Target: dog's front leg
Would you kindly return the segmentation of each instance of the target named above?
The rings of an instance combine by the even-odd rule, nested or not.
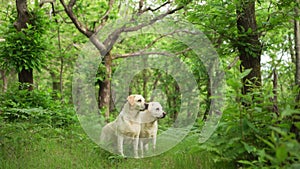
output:
[[[152,144],[153,152],[154,152],[156,148],[156,136],[153,136],[152,140],[153,146]]]
[[[141,152],[141,156],[143,159],[144,155],[144,145],[142,140],[141,139],[140,137],[139,144]],[[143,139],[143,138],[142,137],[142,139]]]
[[[123,136],[118,135],[118,150],[121,156],[124,156],[123,149],[123,144],[124,140]]]
[[[139,136],[135,138],[134,137],[133,143],[134,157],[134,158],[138,158],[138,148],[139,140]]]

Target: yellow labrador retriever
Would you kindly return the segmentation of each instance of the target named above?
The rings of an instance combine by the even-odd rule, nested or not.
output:
[[[146,105],[145,100],[142,95],[131,95],[127,97],[127,102],[126,102],[116,120],[110,123],[109,123],[102,128],[102,130],[100,138],[100,142],[103,144],[108,144],[110,141],[113,145],[116,141],[117,143],[117,148],[119,154],[120,152],[120,155],[124,156],[123,148],[124,140],[124,139],[128,139],[132,141],[134,157],[138,159],[138,144],[139,136],[141,128],[139,112],[145,109]]]
[[[162,106],[157,102],[151,102],[148,104],[148,108],[144,111],[140,112],[141,125],[141,129],[139,137],[140,138],[139,141],[141,153],[141,157],[143,157],[144,153],[144,148],[147,152],[148,148],[148,144],[151,140],[152,142],[152,147],[154,151],[156,147],[156,139],[158,128],[158,124],[157,120],[165,117],[167,115],[166,114],[163,110]]]

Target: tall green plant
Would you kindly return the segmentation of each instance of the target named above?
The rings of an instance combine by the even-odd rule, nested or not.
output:
[[[6,40],[0,44],[0,51],[1,49],[0,58],[0,67],[9,71],[14,69],[19,73],[24,69],[26,70],[31,69],[35,69],[39,70],[47,58],[45,52],[47,45],[47,40],[45,36],[47,29],[48,23],[44,13],[43,10],[35,9],[30,13],[31,17],[30,20],[30,24],[27,24],[27,29],[23,29],[19,32],[14,28],[13,23],[16,19],[16,13],[13,13],[6,22],[4,22],[2,26],[3,30],[1,37]]]

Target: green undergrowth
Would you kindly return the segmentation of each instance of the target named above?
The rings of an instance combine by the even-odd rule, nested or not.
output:
[[[81,128],[79,124],[73,125],[66,128],[55,128],[49,125],[45,125],[22,122],[5,122],[1,118],[0,133],[0,168],[11,169],[21,168],[24,169],[45,168],[49,169],[90,168],[109,168],[123,168],[127,169],[136,168],[147,168],[151,169],[164,168],[164,169],[171,168],[179,169],[188,167],[189,168],[223,168],[228,165],[226,168],[233,168],[228,164],[215,163],[211,158],[209,153],[203,152],[191,153],[189,148],[198,143],[197,142],[197,138],[190,136],[169,151],[158,156],[141,159],[125,159],[110,153],[102,149],[92,141],[88,137]]]

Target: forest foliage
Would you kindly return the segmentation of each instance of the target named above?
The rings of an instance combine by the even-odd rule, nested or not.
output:
[[[300,85],[297,80],[297,74],[300,70],[299,56],[296,24],[300,18],[296,11],[300,5],[298,1],[286,0],[275,0],[203,1],[130,1],[126,4],[122,1],[48,1],[27,1],[31,20],[26,29],[17,32],[14,25],[18,18],[16,2],[3,0],[0,6],[0,75],[1,79],[0,110],[0,166],[14,154],[21,153],[17,150],[28,140],[14,131],[21,127],[25,134],[27,130],[42,134],[33,138],[38,139],[52,138],[48,135],[72,136],[73,140],[88,142],[88,137],[78,130],[80,124],[73,103],[72,79],[80,79],[74,70],[78,58],[82,57],[82,51],[87,43],[96,44],[91,37],[96,32],[108,32],[118,27],[109,26],[125,16],[135,21],[145,13],[150,13],[149,18],[154,20],[168,10],[173,12],[166,14],[166,19],[183,20],[192,24],[198,31],[203,32],[210,41],[216,52],[225,76],[224,97],[224,107],[216,130],[208,140],[203,143],[197,140],[203,136],[203,127],[207,125],[206,121],[211,117],[209,112],[211,101],[215,99],[211,88],[210,73],[205,64],[185,43],[172,39],[172,35],[138,33],[134,36],[118,36],[121,40],[113,42],[110,50],[103,55],[100,48],[96,57],[103,57],[91,82],[95,89],[95,94],[102,122],[112,120],[119,114],[112,101],[121,102],[125,99],[112,100],[114,94],[110,89],[110,82],[114,80],[112,76],[126,58],[136,59],[135,53],[148,51],[148,49],[158,49],[174,53],[189,69],[196,81],[199,92],[200,107],[197,118],[191,130],[181,145],[174,149],[176,157],[187,154],[201,162],[193,161],[196,167],[198,162],[205,167],[204,159],[213,164],[206,167],[227,166],[237,168],[300,168],[300,113],[299,108]],[[129,92],[142,94],[147,101],[156,100],[163,102],[163,107],[168,114],[166,118],[159,121],[159,133],[163,132],[173,125],[180,113],[181,95],[178,82],[167,72],[156,69],[145,69],[134,76],[129,85]],[[33,69],[33,91],[21,90],[18,75],[24,69]],[[255,20],[255,27],[241,25],[240,17],[250,11],[244,9],[250,7],[254,4],[251,15]],[[122,159],[111,154],[100,153],[94,148],[90,148],[111,164],[115,162],[119,164],[123,163]],[[129,22],[128,28],[136,28],[137,22]],[[252,60],[259,60],[258,65],[253,64]],[[104,41],[107,36],[102,36],[99,41]],[[199,157],[208,154],[207,159]],[[70,15],[70,11],[74,13],[74,19]],[[176,163],[178,168],[184,164]],[[254,71],[260,71],[258,76]],[[89,143],[90,147],[96,146]]]

